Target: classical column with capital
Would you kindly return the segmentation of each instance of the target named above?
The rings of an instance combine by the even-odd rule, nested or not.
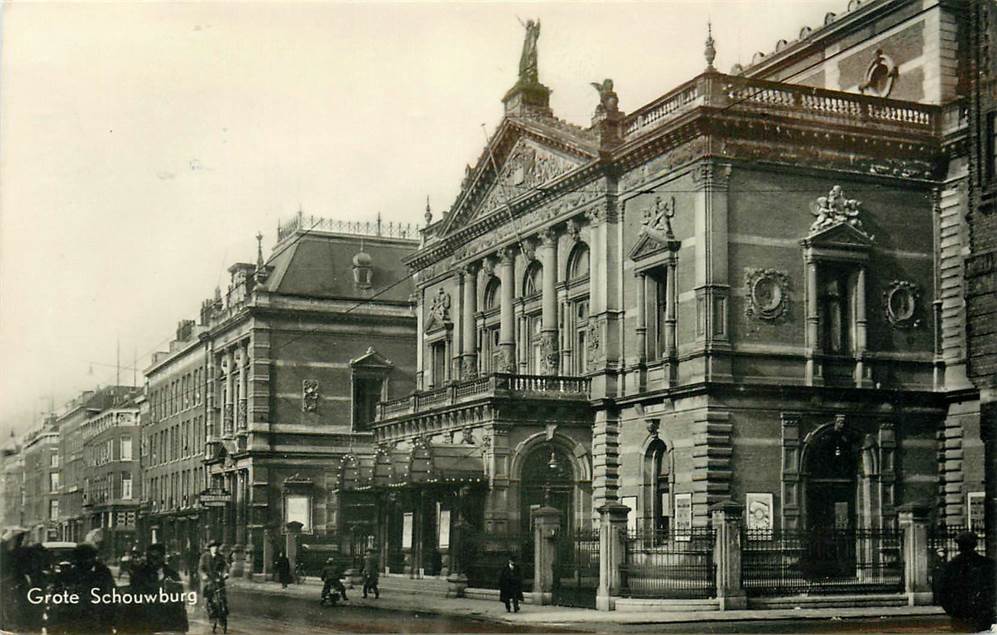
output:
[[[543,264],[542,275],[542,317],[541,340],[542,359],[541,373],[547,375],[559,375],[559,349],[557,314],[557,293],[556,289],[558,265],[557,258],[557,235],[552,228],[548,228],[540,234],[542,241],[542,260]]]
[[[499,255],[500,261],[498,269],[501,284],[500,317],[499,356],[497,371],[503,373],[515,373],[516,355],[516,348],[514,306],[513,308],[515,287],[514,264],[515,256],[512,247],[507,247],[500,250]]]
[[[466,379],[477,376],[477,337],[475,320],[477,295],[477,276],[478,268],[476,264],[468,264],[462,269],[464,295],[463,310],[461,321],[463,335],[461,357],[461,377]]]

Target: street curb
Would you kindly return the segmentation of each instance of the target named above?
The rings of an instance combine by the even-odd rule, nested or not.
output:
[[[581,614],[565,615],[566,611],[585,611],[585,609],[557,608],[506,615],[499,612],[493,613],[470,607],[463,609],[428,605],[424,602],[434,599],[409,592],[392,591],[392,596],[402,595],[412,600],[399,604],[365,600],[351,600],[345,605],[410,611],[437,616],[460,616],[512,625],[567,626],[578,625],[619,624],[645,625],[714,622],[744,622],[806,620],[818,621],[864,619],[874,619],[888,617],[915,617],[944,616],[942,608],[933,606],[831,608],[779,610],[756,609],[752,610],[677,612],[671,614],[656,612],[652,618],[642,611],[614,611],[606,612],[591,610]],[[289,594],[274,587],[277,583],[240,580],[231,586],[251,592],[276,596],[311,597],[313,590],[319,589],[320,584],[307,582],[289,588]],[[469,600],[475,602],[484,600]]]

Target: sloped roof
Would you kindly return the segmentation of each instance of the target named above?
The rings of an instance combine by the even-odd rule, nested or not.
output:
[[[377,301],[392,302],[407,302],[414,287],[402,259],[415,252],[417,245],[414,241],[311,232],[295,234],[295,241],[276,244],[274,254],[267,263],[274,268],[264,287],[271,293],[334,299],[352,298],[359,299],[375,297]],[[373,273],[369,290],[360,289],[355,285],[353,275],[353,257],[362,250],[371,256]],[[387,292],[382,290],[394,284]]]

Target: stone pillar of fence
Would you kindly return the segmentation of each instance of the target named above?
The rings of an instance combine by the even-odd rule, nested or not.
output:
[[[540,605],[550,604],[552,600],[552,593],[554,581],[554,561],[556,556],[558,535],[560,528],[560,511],[546,505],[532,511],[535,535],[534,548],[534,574],[533,603]]]
[[[595,606],[599,610],[607,611],[615,609],[613,597],[619,595],[621,587],[621,567],[624,563],[626,546],[625,537],[629,507],[615,502],[608,502],[597,509],[600,515],[600,577]]]
[[[716,590],[719,610],[732,610],[748,608],[746,594],[742,586],[741,574],[742,552],[742,521],[744,506],[734,501],[726,500],[717,503],[711,507],[713,527],[715,531],[714,561],[716,568]]]
[[[898,507],[898,517],[903,536],[903,549],[905,588],[909,605],[929,605],[933,601],[929,578],[928,531],[929,516],[929,506],[919,503],[909,503]]]

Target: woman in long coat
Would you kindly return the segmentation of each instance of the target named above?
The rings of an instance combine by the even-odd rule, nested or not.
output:
[[[291,573],[291,568],[289,560],[284,553],[281,553],[277,559],[275,564],[275,568],[279,582],[281,583],[283,588],[286,588],[293,580]]]

